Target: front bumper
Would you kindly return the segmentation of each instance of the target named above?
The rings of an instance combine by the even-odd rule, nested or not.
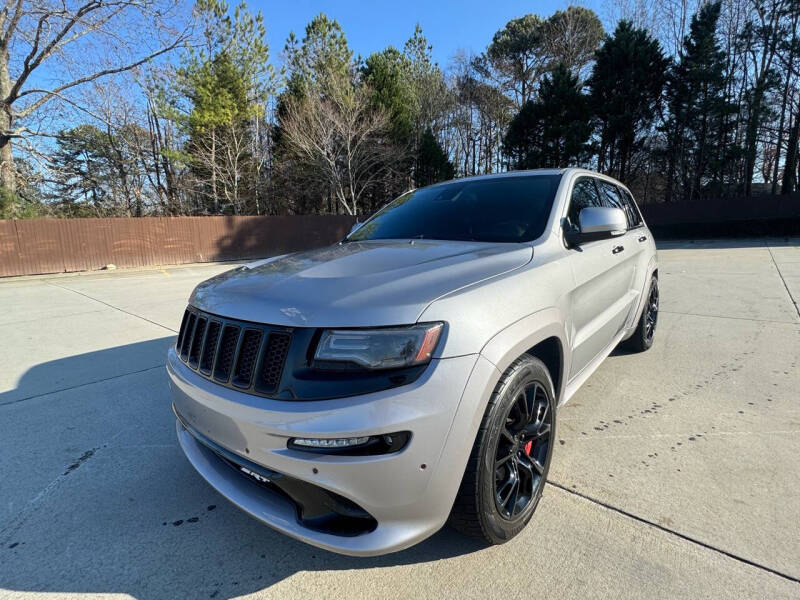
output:
[[[170,349],[167,364],[175,409],[189,428],[243,459],[298,480],[315,485],[355,503],[375,519],[377,525],[370,531],[350,536],[328,534],[303,526],[292,503],[238,472],[194,437],[179,421],[177,425],[179,442],[188,459],[206,480],[233,503],[261,521],[289,535],[319,547],[344,554],[370,556],[401,550],[433,534],[447,521],[482,414],[475,411],[484,404],[496,370],[485,358],[472,355],[436,360],[414,384],[366,395],[323,401],[277,401],[218,386],[192,372]],[[286,448],[289,437],[356,437],[395,432],[412,431],[411,441],[398,453],[374,456],[337,456],[314,454]]]

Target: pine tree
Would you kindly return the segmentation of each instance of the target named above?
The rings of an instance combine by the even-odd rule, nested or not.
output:
[[[188,102],[188,110],[167,109],[166,113],[189,138],[178,159],[189,165],[195,190],[200,196],[199,211],[216,214],[246,212],[249,199],[255,193],[246,187],[257,182],[251,175],[254,167],[252,122],[264,115],[267,98],[275,91],[274,69],[269,63],[269,50],[266,40],[266,31],[261,13],[250,15],[244,2],[238,5],[231,17],[225,0],[199,0],[195,8],[205,26],[202,35],[203,43],[183,56],[176,83],[178,97]]]
[[[644,30],[635,28],[631,22],[622,20],[618,25],[613,35],[608,37],[596,54],[596,61],[587,85],[591,88],[590,101],[599,139],[598,154],[598,169],[626,182],[631,174],[633,154],[642,148],[645,137],[657,114],[654,108],[660,101],[665,81],[665,73],[669,62],[662,52],[660,44]]]
[[[422,136],[419,148],[416,156],[415,183],[418,188],[451,179],[455,176],[455,169],[430,129],[428,128]]]
[[[591,133],[590,115],[588,99],[581,91],[577,75],[573,75],[564,64],[559,64],[553,72],[542,79],[537,100],[526,102],[511,122],[504,140],[504,150],[510,159],[510,167],[518,169],[553,167],[563,167],[580,164],[587,159],[587,142]]]
[[[317,93],[325,95],[339,94],[353,88],[351,68],[353,56],[343,31],[337,20],[329,18],[321,12],[306,26],[305,35],[299,45],[294,34],[290,34],[285,50],[289,75],[287,86],[288,94],[297,99],[311,93]]]
[[[402,145],[408,145],[412,143],[417,115],[417,104],[411,68],[411,62],[407,56],[391,46],[390,46],[381,52],[371,54],[366,60],[362,69],[363,81],[371,88],[374,104],[383,108],[389,112],[392,124],[392,136],[395,143]]]

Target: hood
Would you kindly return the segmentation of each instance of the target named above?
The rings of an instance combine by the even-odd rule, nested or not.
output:
[[[395,325],[415,323],[422,311],[434,300],[462,287],[522,266],[532,260],[532,247],[515,244],[421,240],[408,241],[378,240],[344,243],[319,249],[276,257],[234,269],[197,285],[190,301],[196,307],[221,316],[276,325],[326,327]]]

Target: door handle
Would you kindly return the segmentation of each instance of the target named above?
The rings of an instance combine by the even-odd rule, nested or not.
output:
[[[638,238],[639,243],[640,242],[643,242],[647,240],[647,238],[646,236],[642,236]]]
[[[616,246],[612,249],[612,253],[615,254],[619,253],[623,251],[624,251],[624,246],[618,245],[620,246]]]

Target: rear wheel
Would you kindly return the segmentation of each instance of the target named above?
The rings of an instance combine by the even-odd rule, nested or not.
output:
[[[555,423],[553,382],[546,367],[538,358],[525,354],[514,362],[506,371],[496,386],[485,412],[450,518],[451,525],[466,534],[482,538],[493,544],[503,543],[511,539],[523,529],[533,515],[543,490],[551,458]]]
[[[629,349],[636,352],[641,352],[647,350],[652,346],[658,318],[659,302],[659,298],[658,281],[657,277],[653,276],[650,283],[647,300],[642,312],[637,328],[626,344]]]

